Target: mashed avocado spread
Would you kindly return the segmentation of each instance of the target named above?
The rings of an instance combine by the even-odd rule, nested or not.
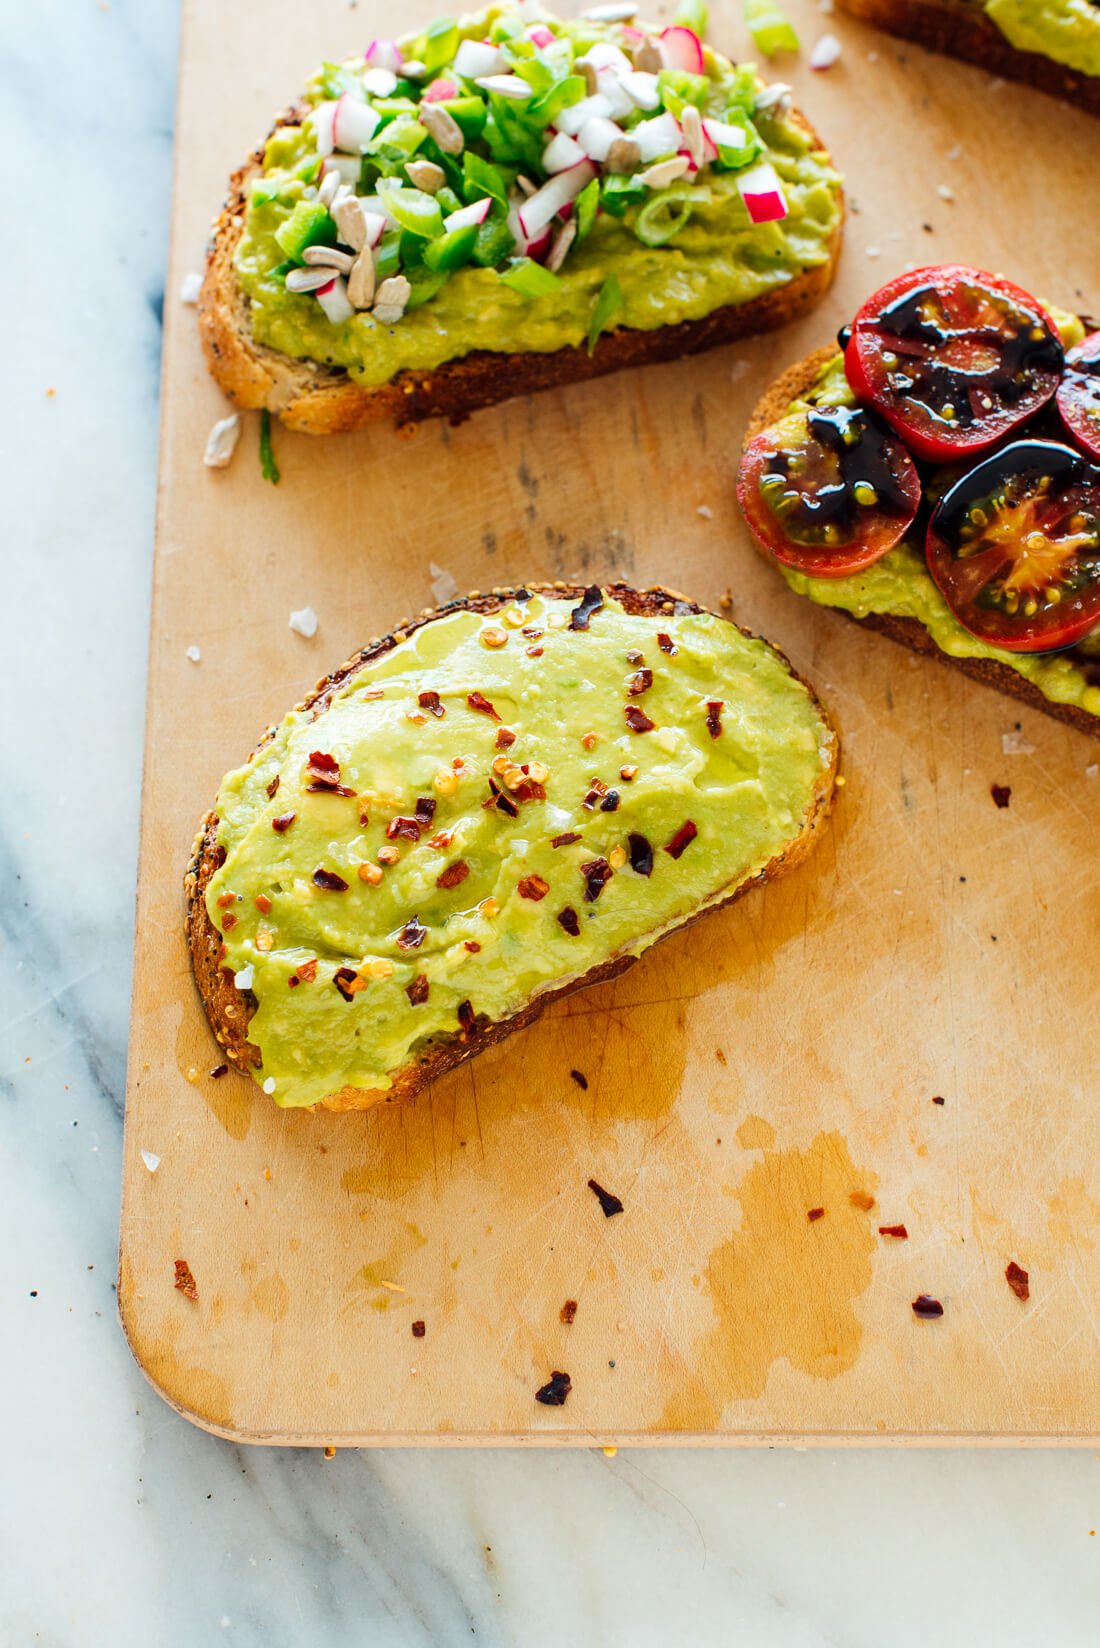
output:
[[[771,648],[707,612],[632,616],[612,596],[590,591],[588,628],[570,627],[576,601],[522,594],[488,617],[460,609],[422,627],[350,677],[318,719],[292,711],[266,747],[222,783],[217,804],[225,861],[209,883],[206,908],[225,940],[225,965],[259,1002],[247,1034],[263,1055],[258,1078],[280,1106],[309,1106],[348,1085],[379,1090],[433,1038],[473,1029],[480,1015],[503,1020],[540,992],[579,976],[611,956],[640,953],[671,926],[760,869],[797,834],[829,766],[833,736],[806,689]]]
[[[698,42],[700,73],[657,66],[659,43],[627,25],[553,19],[531,26],[532,9],[500,6],[399,43],[418,80],[401,78],[388,99],[363,94],[364,60],[326,65],[306,91],[315,112],[300,126],[280,126],[267,144],[262,175],[252,182],[235,261],[256,341],[286,355],[341,367],[365,387],[383,385],[403,369],[431,369],[474,350],[546,352],[591,340],[594,331],[621,326],[643,330],[699,319],[725,305],[748,303],[827,261],[843,214],[840,181],[824,154],[791,117],[785,96],[769,96],[751,64],[738,66]],[[380,213],[390,200],[390,220],[375,256],[378,281],[397,274],[410,285],[405,310],[396,321],[345,304],[342,285],[334,318],[313,292],[287,290],[303,275],[298,226],[310,227],[323,178],[317,125],[340,95],[366,100],[383,121],[359,155],[337,156],[346,185]],[[555,273],[544,245],[514,239],[530,184],[544,185],[553,122],[533,132],[529,105],[460,75],[454,57],[468,42],[498,42],[511,81],[524,74],[562,105],[561,120],[588,98],[598,123],[554,140],[600,152],[606,105],[626,147],[590,168],[599,171],[572,210],[578,231]],[[785,217],[753,223],[737,180],[770,169],[786,205]],[[433,84],[452,95],[435,104],[465,123],[462,153],[443,152],[421,124]],[[480,227],[453,231],[445,249],[414,231],[451,216],[489,197],[491,214]],[[677,162],[677,122],[696,120],[694,141],[707,151],[703,167],[668,179],[652,168]],[[426,159],[446,179],[433,194],[410,186]],[[673,132],[665,154],[652,161],[658,125]],[[721,147],[699,132],[698,120],[717,121]],[[623,86],[644,103],[625,110]],[[395,222],[389,190],[402,190]],[[426,56],[432,64],[430,85],[421,73]],[[644,124],[653,138],[647,150],[639,135]]]
[[[920,542],[908,537],[882,558],[859,573],[837,578],[816,577],[779,565],[779,570],[793,590],[818,604],[840,608],[859,618],[875,613],[919,620],[943,652],[954,658],[992,659],[1011,668],[1037,686],[1050,701],[1074,705],[1100,716],[1100,688],[1091,684],[1072,653],[1048,654],[1016,653],[987,644],[964,628],[952,613],[928,571]],[[793,402],[790,411],[804,410],[807,405],[855,405],[855,400],[846,378],[841,354],[826,364],[804,401]],[[1082,340],[1085,331],[1079,320],[1047,304],[1045,308],[1055,318],[1067,349]],[[1075,651],[1091,651],[1092,636]]]
[[[1016,49],[1037,53],[1088,76],[1100,76],[1100,7],[1095,0],[979,0],[989,18]]]

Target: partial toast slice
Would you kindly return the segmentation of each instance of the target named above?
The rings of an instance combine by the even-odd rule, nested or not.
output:
[[[1017,49],[978,6],[959,0],[837,0],[843,11],[924,47],[958,59],[967,60],[999,76],[1012,79],[1062,99],[1093,115],[1100,115],[1100,77],[1082,74],[1041,54]]]
[[[858,617],[842,608],[834,608],[852,621],[883,634],[913,651],[954,666],[969,676],[1100,740],[1100,717],[1076,705],[1061,703],[1048,699],[1041,689],[1009,666],[994,659],[952,657],[942,651],[923,624],[915,618],[873,613]],[[835,343],[819,349],[792,366],[776,379],[754,407],[745,435],[746,444],[784,417],[794,401],[806,396],[825,366],[838,354]],[[766,560],[770,558],[750,532],[750,539]]]
[[[729,627],[738,637],[738,648],[743,640],[750,642],[747,651],[758,661],[749,671],[750,682],[744,712],[748,721],[758,712],[752,708],[751,700],[765,690],[763,683],[769,671],[775,670],[775,683],[782,682],[783,706],[790,697],[790,708],[782,707],[781,720],[790,729],[786,736],[793,740],[801,739],[799,763],[814,775],[812,783],[805,785],[804,808],[800,816],[791,818],[789,825],[784,825],[782,842],[765,863],[756,863],[751,871],[709,893],[686,911],[679,911],[670,919],[663,919],[652,932],[636,934],[629,944],[620,943],[594,965],[578,976],[547,976],[528,1000],[518,1009],[495,1021],[476,1011],[476,1000],[472,1012],[463,1017],[461,1009],[453,1029],[416,1044],[415,1053],[403,1067],[390,1072],[391,1086],[370,1088],[346,1084],[326,1094],[318,1101],[321,1107],[340,1111],[366,1108],[378,1102],[409,1098],[420,1091],[431,1081],[481,1049],[496,1043],[535,1020],[550,1002],[592,983],[615,977],[632,965],[638,954],[652,942],[684,927],[709,910],[721,907],[738,898],[751,887],[773,880],[782,873],[792,868],[806,857],[815,843],[819,831],[828,813],[832,797],[837,760],[838,746],[836,736],[827,715],[811,689],[801,679],[782,655],[765,643],[756,641],[747,631],[741,631],[728,620],[711,613],[662,586],[637,591],[625,585],[608,585],[602,594],[610,602],[616,603],[626,615],[643,617],[656,620],[653,633],[656,638],[648,660],[659,676],[662,668],[671,669],[675,667],[674,657],[667,656],[669,636],[662,633],[658,626],[661,618],[665,617],[675,634],[675,622],[683,620],[690,621],[692,615],[702,615]],[[203,820],[196,840],[192,859],[185,877],[186,911],[186,927],[194,974],[203,1004],[212,1028],[228,1059],[241,1070],[252,1072],[260,1081],[262,1057],[260,1049],[249,1040],[249,1025],[257,1007],[257,998],[251,989],[238,987],[234,974],[227,964],[223,936],[212,920],[208,906],[207,893],[212,879],[227,860],[226,850],[219,842],[219,819],[216,812],[211,811]],[[590,619],[594,632],[591,637],[593,645],[600,645],[599,628],[599,608],[593,604],[601,599],[601,592],[593,589],[586,591],[580,587],[562,584],[547,585],[531,584],[520,590],[502,590],[481,594],[476,593],[442,608],[424,612],[415,620],[392,633],[373,641],[354,657],[315,687],[294,713],[306,719],[310,729],[306,736],[307,743],[316,740],[323,743],[329,729],[322,719],[344,689],[362,673],[365,667],[379,660],[425,627],[458,613],[469,613],[483,616],[497,613],[510,605],[514,608],[517,602],[528,602],[534,597],[544,599],[550,618],[550,624],[559,630],[588,628],[588,621],[574,625],[569,615],[581,604],[589,607],[595,615]],[[582,885],[576,876],[576,866],[566,862],[568,846],[576,842],[578,855],[583,858],[586,852],[597,850],[591,843],[606,828],[620,829],[617,819],[612,826],[606,815],[618,811],[620,804],[619,795],[612,791],[614,805],[601,806],[596,791],[585,799],[585,809],[576,814],[581,834],[570,831],[550,844],[555,848],[561,848],[562,877],[577,880],[577,891],[568,895],[576,898],[582,917],[594,908],[594,904],[583,902]],[[707,727],[710,736],[702,740],[706,751],[715,750],[717,758],[734,763],[735,770],[738,759],[739,720],[743,706],[732,700],[723,708],[722,704],[707,706],[707,715],[715,714],[718,719],[714,723],[708,718]],[[562,830],[561,809],[579,804],[580,797],[570,798],[559,782],[556,791],[552,776],[547,780],[551,805],[544,819],[543,814],[546,798],[534,797],[535,802],[543,801],[543,805],[536,805],[523,814],[523,834],[533,838],[554,829]],[[655,842],[655,867],[640,869],[641,876],[658,878],[662,872],[670,876],[676,875],[683,848],[678,851],[672,846],[663,849]],[[325,976],[326,969],[331,969],[335,952],[331,947],[324,950],[321,976],[295,993],[295,1004],[306,1000],[308,989],[330,991],[334,980]],[[643,735],[631,742],[631,754],[634,760],[644,763],[648,760],[658,759],[667,761],[668,755],[658,756],[658,745],[649,744]],[[556,931],[552,915],[561,899],[557,896],[559,889],[554,887],[554,899],[547,899],[547,904],[523,905],[524,912],[546,909],[550,914],[547,919],[551,931]],[[507,749],[508,730],[504,729],[499,733],[485,722],[484,716],[465,717],[478,723],[478,733],[484,723],[486,735],[492,732],[497,740],[495,748]],[[269,728],[249,761],[262,760],[263,754],[277,737],[278,728]],[[627,722],[630,726],[630,713],[634,713],[632,706],[640,706],[646,701],[644,695],[647,689],[644,685],[639,687],[636,681],[633,686],[626,688],[627,692],[638,692],[640,696],[627,698],[628,711]],[[649,886],[650,882],[639,879],[623,883],[625,898],[629,892],[631,898],[640,897],[642,888]],[[625,835],[630,826],[629,800],[622,803],[624,820],[620,833],[632,842],[642,838]],[[624,865],[626,854],[616,860],[617,869],[627,875],[638,868],[634,865],[632,844],[630,861]],[[612,745],[605,739],[603,762],[611,761],[617,770],[620,756],[614,754]],[[520,892],[523,898],[545,898],[549,889],[544,886],[541,891],[536,887]],[[621,789],[625,794],[628,784],[633,783],[639,768],[625,769]],[[289,791],[289,782],[283,786],[280,800],[272,804],[275,811],[282,805],[294,805],[294,801],[286,801]],[[462,721],[460,705],[452,695],[449,712],[452,720]],[[722,743],[721,717],[724,712],[730,719],[729,740]],[[503,646],[500,637],[505,631],[490,631],[490,640],[486,645],[496,648]],[[612,879],[612,872],[606,860],[599,859],[595,861],[604,866],[602,873],[606,880]],[[545,663],[551,663],[554,628],[550,627],[547,632],[546,646],[551,649],[551,656]],[[359,805],[355,800],[330,802],[325,802],[338,808]],[[366,865],[367,875],[361,875],[359,880],[378,879],[372,865]],[[467,746],[476,735],[468,727],[461,735]],[[407,854],[415,854],[418,848],[409,846],[403,838],[401,851]],[[600,751],[593,749],[591,762],[594,769],[598,770]],[[440,719],[426,724],[442,729],[451,723]],[[694,793],[695,779],[686,776],[687,793]],[[360,886],[356,895],[353,882],[353,896],[370,897],[370,892]],[[431,714],[442,716],[443,712],[437,698]],[[429,853],[432,862],[429,868],[429,880],[435,875],[435,858]],[[525,645],[513,626],[509,632],[513,639]],[[621,665],[627,677],[633,665],[629,660]],[[441,838],[437,836],[434,840],[426,843],[426,847],[439,847]],[[475,896],[464,888],[465,902],[471,904]],[[370,1003],[371,999],[369,992],[363,996],[356,995],[354,999]],[[540,658],[538,664],[529,667],[544,674],[544,666]],[[457,952],[462,946],[447,939],[450,949]],[[592,872],[592,864],[581,865],[584,875]],[[481,945],[466,943],[465,950],[479,950]],[[275,790],[265,787],[268,796],[279,793],[277,780]],[[338,901],[325,909],[341,909],[345,907]],[[223,895],[223,903],[233,904],[232,895]],[[705,824],[701,826],[701,841],[705,840],[706,830]],[[313,724],[322,724],[317,734],[313,732]],[[603,883],[597,888],[594,898],[599,898]],[[414,951],[417,956],[430,953],[427,946],[424,952]],[[240,905],[242,911],[248,911],[248,901]],[[472,874],[468,886],[475,887],[475,878]],[[351,796],[350,790],[342,790],[338,794]],[[266,779],[267,775],[265,770],[259,774],[259,779]],[[811,738],[813,750],[806,743],[807,735]],[[522,874],[522,864],[517,860],[517,871]],[[641,675],[652,674],[653,670],[642,670]],[[412,821],[406,819],[398,821],[404,826]],[[400,958],[402,951],[393,951],[395,958]],[[616,655],[615,672],[621,667]],[[435,825],[424,827],[439,829],[438,818]],[[415,992],[409,996],[410,1001],[417,1000]],[[308,865],[305,865],[305,878],[308,882]],[[624,689],[620,686],[616,689],[620,697]],[[271,921],[278,921],[277,909]],[[664,858],[663,852],[671,853],[671,858]],[[510,805],[505,797],[504,807],[509,809]],[[493,806],[491,797],[485,805]],[[284,989],[281,998],[286,999],[287,993]],[[439,858],[440,868],[446,859]],[[587,710],[585,714],[594,714],[594,710]],[[496,813],[489,813],[488,817],[495,818]],[[486,657],[500,656],[494,652]],[[585,751],[589,749],[589,744],[584,743]],[[701,726],[702,705],[699,710]],[[647,749],[651,752],[648,756],[643,752]],[[551,825],[552,815],[557,821]],[[439,882],[435,885],[452,885]],[[266,829],[266,819],[261,827]],[[555,863],[560,854],[555,853]],[[277,822],[274,827],[278,830],[280,826]],[[339,920],[339,914],[331,919]],[[434,695],[426,694],[428,700]],[[563,921],[559,914],[557,921]]]

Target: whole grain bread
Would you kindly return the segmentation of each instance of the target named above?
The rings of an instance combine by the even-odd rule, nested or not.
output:
[[[1100,77],[1081,74],[1039,53],[1022,51],[1013,46],[979,7],[964,0],[836,0],[844,11],[926,48],[954,58],[965,59],[997,75],[1023,83],[1071,103],[1093,115],[1100,115]]]
[[[943,652],[919,619],[872,613],[860,618],[839,608],[846,618],[885,635],[920,654],[934,658],[960,669],[969,676],[1100,740],[1100,717],[1076,705],[1053,702],[1034,684],[998,660],[953,657]],[[807,394],[823,367],[838,354],[834,343],[817,350],[788,369],[776,379],[755,406],[746,431],[746,444],[784,416],[792,402]],[[753,544],[770,560],[751,533]],[[1090,667],[1096,667],[1097,660],[1090,660]]]
[[[834,232],[826,261],[748,303],[721,307],[699,320],[643,331],[623,327],[604,333],[590,355],[586,347],[567,347],[548,353],[475,351],[431,370],[405,370],[375,389],[356,383],[345,370],[291,358],[255,341],[252,332],[249,301],[237,277],[233,257],[242,234],[249,184],[262,168],[262,147],[231,178],[228,199],[214,226],[199,303],[199,332],[211,372],[231,402],[241,409],[268,409],[290,428],[313,434],[344,433],[379,421],[405,425],[441,415],[456,423],[476,410],[521,395],[603,375],[622,368],[676,359],[785,325],[808,312],[825,294],[833,279],[840,248],[841,225]],[[299,124],[308,111],[301,107],[286,111],[275,128]],[[796,112],[794,120],[824,152],[811,126]]]
[[[257,1004],[253,994],[237,988],[233,973],[220,965],[221,936],[209,917],[205,896],[208,883],[226,856],[217,841],[218,816],[211,810],[201,822],[185,877],[186,931],[195,980],[207,1017],[227,1059],[244,1072],[261,1067],[260,1051],[248,1041],[248,1024]],[[384,1091],[345,1087],[327,1097],[319,1108],[342,1111],[368,1108],[377,1103],[408,1099],[464,1060],[534,1022],[551,1001],[625,972],[637,958],[625,953],[611,956],[580,977],[540,994],[514,1015],[497,1023],[480,1016],[472,1030],[439,1037],[424,1047],[416,1060],[396,1074],[392,1087]],[[581,585],[532,583],[522,587],[477,593],[425,612],[388,635],[374,640],[329,676],[320,681],[296,709],[317,719],[344,683],[370,661],[384,654],[415,630],[461,608],[485,615],[526,591],[573,604],[585,593]],[[828,761],[820,777],[809,809],[786,848],[759,872],[667,929],[678,931],[711,910],[732,903],[752,887],[771,881],[809,855],[831,807],[839,744],[834,733],[829,742]],[[629,612],[646,616],[706,610],[661,585],[642,590],[615,583],[604,587]],[[803,682],[827,729],[833,731],[827,715],[809,685]],[[256,746],[261,750],[276,733],[271,726]]]

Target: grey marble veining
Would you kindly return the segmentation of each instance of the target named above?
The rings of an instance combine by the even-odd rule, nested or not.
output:
[[[1087,1453],[866,1452],[642,1453],[401,1452],[341,1455],[236,1449],[194,1430],[159,1402],[131,1361],[116,1320],[113,1286],[155,476],[158,376],[177,18],[174,0],[12,0],[0,13],[0,59],[10,205],[0,266],[5,320],[3,615],[3,714],[0,718],[0,1479],[0,1648],[200,1648],[223,1640],[252,1648],[438,1645],[748,1644],[752,1648],[923,1648],[923,1644],[1076,1647],[1097,1642],[1100,1465]]]

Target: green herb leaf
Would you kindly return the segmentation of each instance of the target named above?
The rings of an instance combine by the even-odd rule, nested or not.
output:
[[[784,51],[795,52],[799,50],[799,41],[797,33],[788,18],[773,0],[743,0],[744,16],[747,28],[757,49],[768,57]]]
[[[596,300],[588,332],[588,351],[590,355],[594,352],[598,339],[623,309],[623,297],[619,281],[615,275],[611,273],[606,279]]]
[[[574,217],[577,227],[577,241],[582,241],[591,231],[597,215],[600,197],[600,178],[593,178],[576,198],[574,205]]]
[[[559,276],[528,257],[522,257],[511,261],[508,269],[500,274],[501,281],[526,297],[535,298],[558,290],[562,283]]]
[[[261,413],[259,447],[261,472],[264,479],[273,484],[278,484],[281,479],[281,473],[274,456],[271,434],[271,416],[269,410],[264,408]]]

